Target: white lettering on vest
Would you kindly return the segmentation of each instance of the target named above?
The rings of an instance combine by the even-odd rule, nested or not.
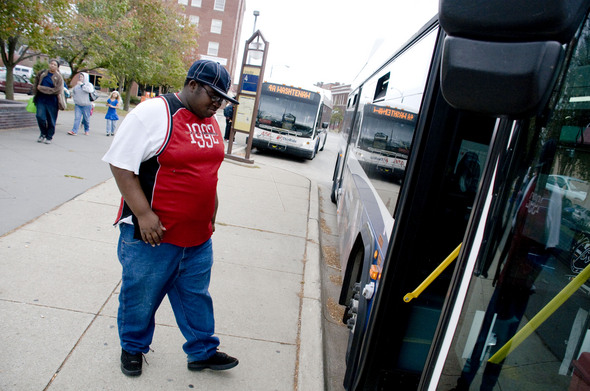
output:
[[[186,124],[189,130],[189,134],[191,138],[191,144],[197,144],[201,148],[213,148],[214,145],[219,144],[218,136],[212,124],[200,124],[194,123],[192,124]]]

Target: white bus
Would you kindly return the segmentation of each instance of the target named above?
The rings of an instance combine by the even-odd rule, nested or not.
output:
[[[306,89],[272,83],[264,82],[262,87],[255,129],[253,135],[252,146],[260,150],[266,149],[279,151],[312,160],[318,152],[324,148],[332,107],[331,95],[329,91],[317,87]]]
[[[344,384],[346,390],[579,390],[590,385],[590,193],[590,0],[520,2],[440,0],[439,13],[404,45],[380,58],[388,57],[351,86],[331,195],[337,204],[343,284],[339,302],[347,307],[344,322],[350,327]],[[377,165],[366,163],[376,159],[362,148],[363,120],[374,108],[390,106],[415,115],[408,158],[402,183],[380,172]],[[384,146],[390,125],[385,122],[371,132],[376,136],[364,144]],[[559,178],[575,183],[575,191],[557,183]]]

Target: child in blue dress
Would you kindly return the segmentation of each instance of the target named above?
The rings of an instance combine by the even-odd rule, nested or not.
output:
[[[116,111],[119,105],[119,94],[117,91],[113,91],[107,101],[107,105],[108,109],[105,118],[107,120],[106,129],[106,136],[114,136],[116,125],[116,123],[119,118]]]

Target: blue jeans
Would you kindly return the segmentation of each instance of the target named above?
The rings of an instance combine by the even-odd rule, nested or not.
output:
[[[89,131],[89,127],[90,115],[92,107],[91,105],[87,106],[83,106],[75,105],[75,117],[73,126],[72,131],[73,133],[77,134],[81,121],[84,127],[86,133]]]
[[[106,133],[109,134],[113,135],[115,132],[117,120],[113,120],[107,119],[106,122]]]
[[[52,140],[55,132],[55,127],[56,121],[58,114],[58,107],[56,102],[55,104],[49,103],[45,103],[40,100],[36,104],[36,117],[40,130],[40,134],[48,140]]]
[[[117,252],[123,269],[123,274],[117,322],[119,329],[119,338],[123,349],[132,354],[148,352],[154,333],[156,311],[167,293],[178,325],[187,342],[183,346],[184,351],[188,356],[188,362],[204,360],[214,355],[220,340],[212,334],[216,331],[213,315],[213,302],[209,293],[209,283],[213,261],[213,251],[211,239],[198,246],[190,247],[180,247],[166,243],[155,247],[133,238],[133,226],[129,224],[120,224],[121,233]]]

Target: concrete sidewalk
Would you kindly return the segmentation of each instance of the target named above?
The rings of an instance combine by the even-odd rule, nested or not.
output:
[[[158,312],[155,336],[142,376],[135,378],[124,377],[119,368],[120,350],[116,322],[121,269],[116,256],[117,229],[112,226],[120,196],[113,179],[107,179],[53,209],[37,213],[40,217],[0,236],[0,318],[0,390],[237,390],[320,390],[324,388],[322,350],[319,262],[318,189],[309,179],[294,173],[263,164],[245,165],[227,160],[221,166],[219,188],[220,207],[213,241],[215,258],[211,286],[215,309],[217,334],[221,340],[220,349],[239,358],[238,368],[223,372],[191,372],[186,369],[186,358],[182,350],[183,339],[166,299]],[[87,143],[85,158],[94,159],[105,151],[103,129],[96,129],[96,135],[68,137],[64,133],[72,124],[65,121],[58,126],[58,134],[53,145],[36,145],[36,129],[0,132],[0,147],[9,143],[12,149],[0,157],[0,167],[37,164],[33,148],[52,148],[53,160],[70,159],[80,142]],[[63,190],[50,183],[12,173],[15,191],[26,188],[32,199]],[[2,189],[7,196],[0,198],[1,214],[9,214],[22,205],[12,199],[13,192]],[[95,178],[111,176],[100,161],[95,163]],[[8,137],[24,137],[21,148],[7,142]],[[104,141],[88,142],[99,134]],[[54,176],[61,181],[62,171]]]

